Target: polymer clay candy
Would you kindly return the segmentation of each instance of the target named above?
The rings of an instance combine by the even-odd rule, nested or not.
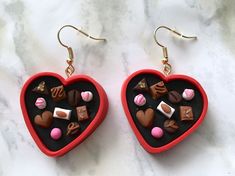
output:
[[[189,101],[193,99],[195,95],[195,93],[193,89],[185,89],[182,94],[182,96],[185,100]]]
[[[155,127],[151,130],[151,134],[153,137],[158,139],[162,137],[164,133],[162,129],[159,127]]]
[[[35,103],[35,106],[39,109],[44,109],[46,106],[47,105],[45,99],[41,97],[37,98],[37,99]]]
[[[68,124],[70,125],[67,126],[67,131],[66,135],[74,135],[78,133],[80,128],[80,125],[76,122],[72,122]]]
[[[194,119],[193,116],[193,112],[192,107],[188,106],[180,106],[180,120],[183,121],[192,121]]]
[[[62,132],[60,128],[53,128],[50,133],[50,135],[53,140],[57,140],[61,138],[62,134]]]
[[[164,123],[164,128],[167,132],[172,133],[176,132],[179,128],[179,127],[175,120],[171,119],[167,119]]]
[[[137,94],[139,95],[135,96],[134,101],[134,103],[138,106],[142,106],[146,104],[146,99],[143,94]]]
[[[157,105],[157,110],[158,110],[167,117],[170,118],[171,118],[171,117],[175,111],[175,109],[171,107],[171,106],[167,104],[163,101],[162,100],[158,106]]]
[[[48,95],[49,93],[47,88],[46,85],[45,81],[41,81],[43,82],[40,82],[38,86],[35,87],[32,91],[34,92],[43,94]]]
[[[78,121],[83,121],[89,119],[88,110],[87,112],[87,107],[85,106],[80,106],[76,108]]]
[[[53,87],[51,90],[51,95],[54,101],[57,102],[66,98],[66,94],[64,88],[64,87],[62,84],[61,86]]]
[[[153,99],[155,100],[166,94],[167,94],[168,91],[163,81],[161,81],[151,86],[150,87],[150,93]]]
[[[66,120],[70,120],[71,115],[71,111],[73,110],[66,109],[55,107],[53,115],[53,117]]]
[[[92,92],[88,91],[83,91],[85,92],[81,92],[81,96],[83,101],[88,102],[89,102],[93,99],[93,95]]]
[[[182,96],[176,91],[171,91],[169,92],[168,93],[168,99],[171,103],[175,104],[181,102],[182,100]]]
[[[136,116],[140,124],[144,127],[150,127],[152,126],[155,114],[153,109],[151,108],[146,109],[145,111],[141,110],[137,111]]]
[[[142,92],[148,92],[149,88],[147,84],[147,82],[145,78],[142,79],[142,80],[138,82],[138,84],[132,89],[134,90]]]
[[[34,123],[39,126],[45,128],[49,128],[51,126],[53,119],[52,113],[49,111],[45,111],[41,114],[43,115],[36,115],[34,119]]]
[[[81,96],[79,91],[74,89],[69,91],[68,91],[67,95],[68,99],[68,103],[72,106],[74,107],[78,106],[79,101],[81,100]]]

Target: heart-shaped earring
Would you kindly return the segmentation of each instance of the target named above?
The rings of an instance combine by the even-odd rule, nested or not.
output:
[[[122,87],[121,97],[124,110],[128,120],[137,138],[144,149],[151,153],[159,153],[169,149],[183,140],[199,126],[203,120],[206,114],[208,106],[208,101],[207,96],[201,85],[193,78],[185,75],[175,75],[177,74],[169,75],[172,68],[168,61],[168,57],[167,48],[157,41],[156,34],[159,29],[166,29],[183,38],[190,39],[197,39],[197,37],[190,37],[180,34],[180,33],[165,26],[161,26],[155,29],[154,36],[155,41],[163,50],[163,57],[162,61],[163,65],[163,74],[158,71],[149,69],[145,69],[137,71],[130,75],[125,81]]]
[[[69,56],[67,60],[68,66],[65,71],[68,78],[65,79],[58,74],[50,72],[44,72],[34,75],[27,80],[22,89],[20,97],[20,102],[25,122],[30,133],[36,143],[43,153],[49,156],[59,156],[63,155],[79,144],[89,136],[101,123],[105,118],[108,108],[108,101],[106,93],[100,84],[90,77],[86,75],[78,75],[72,76],[75,70],[73,63],[73,53],[72,48],[61,42],[60,35],[61,30],[67,27],[73,28],[82,34],[94,40],[102,41],[106,41],[106,39],[93,37],[81,30],[71,25],[64,25],[58,32],[57,36],[60,44],[68,50]]]

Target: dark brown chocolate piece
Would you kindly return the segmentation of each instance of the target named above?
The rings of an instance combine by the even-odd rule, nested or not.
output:
[[[150,108],[146,109],[145,111],[141,110],[137,111],[136,116],[138,120],[143,127],[151,127],[153,123],[154,117],[154,110]]]
[[[38,86],[33,89],[32,91],[35,92],[47,95],[49,94],[48,90],[46,86],[45,81],[41,81],[43,82],[40,82]]]
[[[145,78],[142,79],[142,80],[138,82],[138,84],[132,89],[134,90],[142,92],[146,92],[150,89],[149,88],[147,84],[147,82]]]
[[[81,99],[81,95],[79,91],[74,89],[75,90],[70,90],[67,95],[68,97],[68,102],[71,106],[75,107],[79,105],[78,104]]]
[[[67,128],[67,132],[66,135],[74,135],[78,133],[80,128],[80,125],[76,122],[73,122],[69,123],[69,124]]]
[[[170,102],[175,104],[181,102],[182,100],[182,96],[176,91],[170,91],[168,94],[168,99]]]
[[[54,101],[57,102],[66,98],[66,94],[64,88],[64,87],[62,84],[61,86],[53,87],[51,90],[51,95]]]
[[[85,106],[80,106],[76,108],[77,113],[78,121],[83,121],[89,119],[88,110],[87,112],[87,107]]]
[[[150,87],[150,92],[153,99],[155,100],[164,95],[167,94],[168,91],[163,81],[161,81],[155,84]]]
[[[51,126],[53,119],[53,117],[52,112],[48,111],[45,111],[41,114],[43,115],[36,115],[34,119],[34,123],[40,126],[41,127],[45,128],[49,128]]]
[[[172,133],[176,132],[179,128],[179,127],[175,120],[171,119],[169,119],[165,121],[164,124],[164,128],[167,132]]]
[[[188,106],[180,106],[180,117],[181,121],[192,121],[193,119],[193,114],[192,107]]]

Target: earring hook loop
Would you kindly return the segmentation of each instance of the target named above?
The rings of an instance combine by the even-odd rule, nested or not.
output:
[[[62,26],[59,30],[57,34],[57,38],[60,44],[68,50],[68,55],[69,53],[68,59],[66,61],[68,65],[68,66],[65,71],[65,72],[67,76],[68,77],[69,77],[74,73],[75,69],[73,65],[72,66],[74,57],[73,51],[71,47],[65,44],[61,41],[60,35],[61,31],[65,28],[70,28],[74,29],[85,36],[93,40],[100,41],[105,41],[103,42],[108,41],[104,38],[92,37],[94,36],[92,36],[80,29],[79,29],[76,27],[72,25],[67,24],[67,25]]]
[[[171,72],[172,68],[171,66],[168,62],[168,54],[167,47],[160,43],[157,39],[157,32],[161,29],[165,29],[183,38],[188,39],[192,39],[196,40],[198,38],[195,36],[188,36],[184,35],[181,33],[166,26],[160,26],[156,28],[154,32],[154,39],[157,45],[161,47],[163,52],[163,57],[162,61],[163,65],[163,71],[165,75],[169,75]]]

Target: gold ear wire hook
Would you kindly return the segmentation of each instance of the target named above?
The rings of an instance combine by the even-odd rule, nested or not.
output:
[[[195,36],[186,36],[166,26],[159,26],[159,27],[155,29],[154,34],[154,39],[157,45],[158,45],[162,48],[163,52],[163,56],[164,58],[162,59],[163,67],[164,65],[163,71],[165,75],[169,75],[171,72],[171,66],[168,62],[168,56],[167,47],[166,47],[160,43],[158,42],[157,37],[156,35],[158,30],[162,28],[166,29],[183,38],[188,39],[197,39],[197,37]]]
[[[69,77],[73,74],[75,70],[72,64],[73,64],[73,60],[74,56],[72,48],[66,45],[61,41],[60,37],[60,33],[64,28],[68,27],[72,28],[76,30],[85,36],[91,39],[99,41],[108,41],[104,38],[99,38],[91,36],[87,33],[83,31],[82,30],[75,27],[76,26],[69,25],[66,25],[62,26],[59,30],[57,34],[57,38],[60,44],[68,50],[69,56],[67,60],[66,60],[69,66],[67,67],[65,71],[67,76],[68,77]]]

